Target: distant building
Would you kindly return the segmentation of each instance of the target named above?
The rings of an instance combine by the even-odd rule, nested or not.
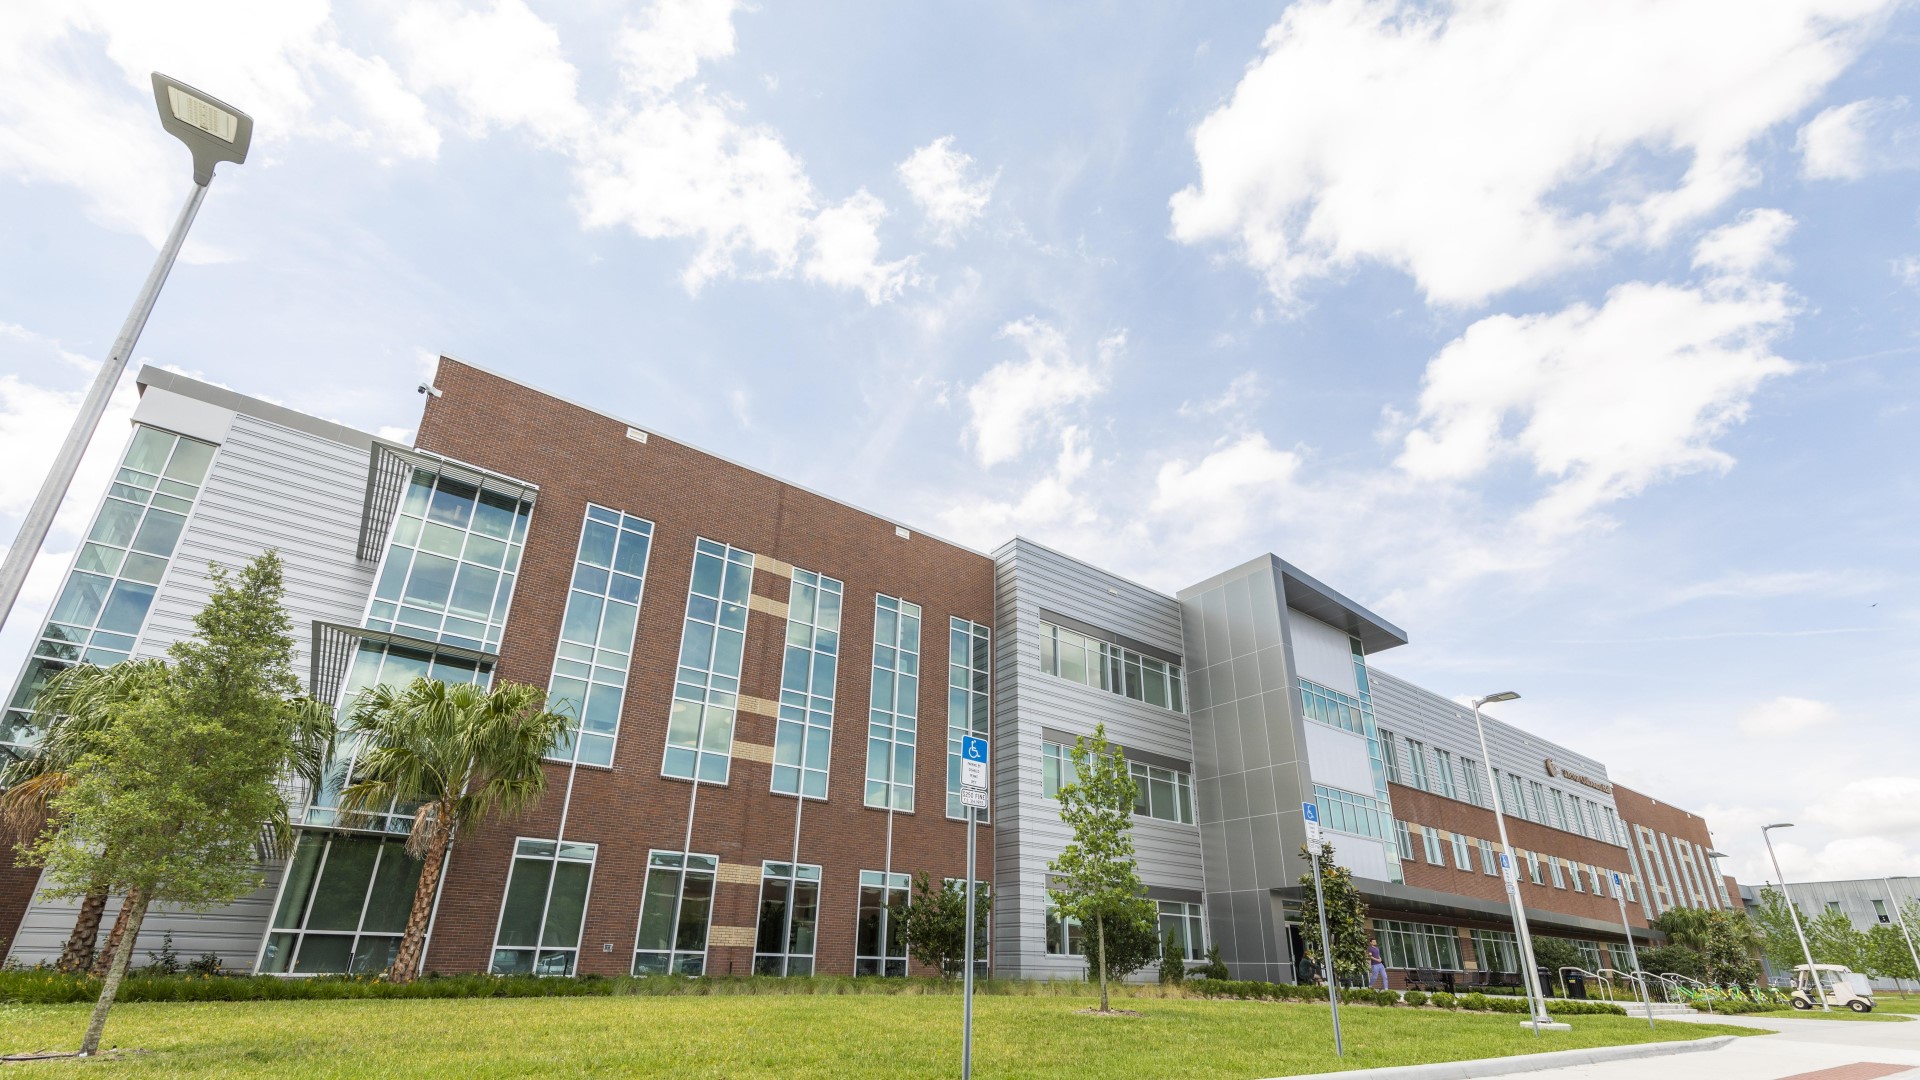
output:
[[[1827,911],[1837,911],[1846,915],[1857,929],[1866,932],[1878,926],[1901,927],[1901,916],[1907,905],[1920,898],[1920,877],[1897,876],[1884,878],[1787,883],[1787,891],[1803,920],[1810,920]],[[1745,908],[1757,909],[1761,888],[1780,888],[1775,883],[1767,882],[1759,886],[1739,886]],[[1920,944],[1920,925],[1909,925],[1904,928],[1916,944]],[[1874,986],[1889,989],[1896,988],[1895,980],[1875,979]],[[1768,964],[1770,975],[1786,978],[1790,972],[1776,971]]]

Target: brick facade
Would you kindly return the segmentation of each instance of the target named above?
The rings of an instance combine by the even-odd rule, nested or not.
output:
[[[1656,849],[1660,848],[1659,837],[1667,838],[1666,854],[1673,856],[1672,841],[1679,841],[1703,854],[1714,849],[1711,834],[1704,818],[1621,785],[1615,785],[1614,794],[1619,813],[1634,834],[1636,852],[1641,849],[1640,828],[1656,833]],[[1715,884],[1725,884],[1727,900],[1738,910],[1739,886],[1731,875],[1725,875],[1719,883],[1706,880],[1709,870],[1700,870],[1696,877],[1682,880],[1711,889]],[[1665,861],[1658,870],[1648,865],[1642,852],[1643,873],[1657,880],[1664,880]],[[1676,895],[1672,901],[1675,906],[1690,906],[1695,901]],[[1723,902],[1716,889],[1708,906],[1720,906]],[[1695,859],[1695,866],[1711,867],[1711,860]],[[1682,882],[1666,882],[1672,888]]]
[[[916,533],[902,539],[893,523],[660,437],[633,440],[623,423],[443,357],[418,435],[418,447],[540,485],[495,678],[547,685],[585,509],[589,501],[650,519],[655,530],[618,742],[611,768],[580,766],[574,778],[565,837],[600,845],[581,942],[580,973],[624,973],[630,967],[649,849],[682,849],[694,785],[659,775],[696,537],[704,537],[839,579],[845,586],[828,800],[806,802],[799,828],[798,861],[822,866],[816,964],[822,974],[852,974],[859,871],[926,872],[934,878],[964,876],[964,825],[945,816],[948,617],[992,623],[995,567],[988,557]],[[721,859],[707,971],[718,974],[750,972],[761,860],[793,857],[798,799],[772,794],[765,748],[774,743],[774,718],[740,711],[729,784],[699,786],[690,850]],[[863,805],[875,593],[915,602],[923,612],[915,812],[890,814]],[[568,768],[549,764],[547,796],[524,819],[491,822],[456,843],[435,924],[427,966],[442,972],[487,969],[516,836],[553,837],[568,786]],[[755,601],[749,619],[741,688],[744,697],[778,699],[785,622],[776,605]],[[753,594],[784,604],[791,579],[761,568],[753,575]],[[979,878],[990,879],[991,833],[981,829]]]

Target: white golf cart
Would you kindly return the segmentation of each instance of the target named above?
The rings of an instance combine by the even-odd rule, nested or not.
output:
[[[1848,1008],[1857,1013],[1869,1013],[1874,1007],[1873,991],[1868,975],[1851,971],[1846,965],[1820,964],[1810,966],[1802,964],[1795,967],[1795,981],[1790,997],[1792,1007],[1797,1010],[1811,1010],[1820,1004],[1822,991],[1827,1005]]]

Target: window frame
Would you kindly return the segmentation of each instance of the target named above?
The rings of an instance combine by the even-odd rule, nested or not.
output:
[[[644,604],[646,576],[650,564],[654,526],[651,521],[590,501],[585,509],[551,667],[548,691],[548,709],[569,717],[571,727],[547,750],[546,759],[598,768],[610,768],[617,749],[640,614]],[[599,604],[593,642],[567,639],[577,601]],[[615,697],[611,728],[605,731],[587,731],[587,702],[605,689]],[[634,629],[624,642],[605,642],[612,603],[632,606]],[[606,567],[586,561],[589,538],[595,525],[614,531]],[[644,546],[637,575],[617,569],[620,551],[630,533]],[[562,679],[585,685],[577,704],[559,688]],[[604,739],[606,761],[587,760],[583,747],[600,745]],[[631,601],[613,592],[633,578]],[[594,571],[607,579],[596,591],[582,586],[592,584]],[[617,660],[617,665],[602,661]]]
[[[566,977],[577,974],[578,959],[587,915],[591,902],[593,877],[597,868],[597,844],[537,837],[517,837],[508,862],[508,874],[496,920],[496,930],[488,972],[496,975],[525,974]],[[517,868],[521,861],[547,864],[548,871],[542,894],[542,903],[536,929],[537,944],[530,946],[510,946],[501,944]],[[564,863],[587,866],[587,879],[582,893],[579,922],[573,929],[573,946],[547,945],[546,938],[559,865]],[[533,953],[533,960],[526,970],[500,971],[501,952]],[[559,955],[565,960],[562,969],[557,971],[542,970],[541,965],[549,953]],[[546,855],[521,853],[524,846],[538,844],[552,845],[552,851]],[[586,859],[562,854],[569,848],[589,850]]]
[[[922,606],[879,592],[875,598],[868,710],[867,749],[863,801],[866,807],[907,814],[915,812],[919,707],[922,673],[921,654],[924,643],[925,626]],[[881,641],[882,611],[891,615],[894,631],[890,642]],[[889,705],[883,708],[879,702],[880,685],[886,680]],[[913,627],[911,650],[906,649],[909,619]],[[892,657],[893,666],[882,667],[883,650]]]
[[[825,802],[830,792],[833,721],[839,683],[838,674],[844,643],[845,586],[842,581],[795,566],[791,572],[788,611],[783,637],[781,682],[776,706],[775,735],[768,789],[774,793]],[[803,589],[812,590],[811,612],[806,620],[798,617]],[[808,763],[814,747],[822,747],[817,767]]]
[[[723,786],[730,782],[733,737],[736,729],[756,558],[752,552],[702,536],[696,539],[679,642],[674,660],[675,678],[659,774],[665,778]],[[700,592],[704,558],[720,562],[713,593]],[[701,633],[695,626],[706,628],[706,646],[698,666],[686,662]],[[739,634],[739,648],[729,670],[725,662],[727,634]],[[695,710],[690,737],[684,731],[684,712]],[[717,748],[722,741],[709,733],[723,730],[725,749]],[[744,581],[734,597],[732,585]]]
[[[785,977],[806,977],[816,973],[820,930],[822,869],[819,865],[793,863],[780,860],[763,860],[758,900],[755,909],[755,937],[752,974]],[[785,884],[786,893],[782,902],[782,918],[779,939],[782,949],[776,952],[763,950],[761,938],[766,928],[769,883]],[[810,948],[803,953],[794,948],[795,914],[800,905],[796,897],[804,885],[812,886],[811,925],[806,938]],[[794,961],[803,958],[805,971],[795,971]],[[763,970],[770,966],[777,970]]]
[[[643,884],[641,903],[632,952],[631,974],[703,975],[707,953],[711,947],[711,933],[718,894],[720,860],[717,855],[650,848]],[[652,888],[654,875],[660,872],[673,872],[677,879],[674,904],[668,916],[666,949],[641,948],[641,935],[646,929],[647,901],[655,895]],[[698,949],[680,947],[679,941],[685,921],[685,903],[689,881],[692,877],[706,877],[711,889],[707,896],[705,921],[701,929]],[[640,959],[643,954],[649,956],[667,955],[664,971],[640,971]],[[682,957],[698,959],[698,970],[688,970],[692,965],[682,961]],[[705,868],[693,866],[694,860],[703,860],[709,865]],[[677,865],[668,863],[667,858],[681,859]]]

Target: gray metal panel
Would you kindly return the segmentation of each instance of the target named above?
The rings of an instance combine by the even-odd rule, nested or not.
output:
[[[996,551],[994,822],[996,902],[993,949],[996,974],[1018,977],[1083,977],[1086,964],[1079,958],[1046,956],[1044,942],[1046,868],[1070,840],[1070,830],[1059,821],[1057,804],[1042,794],[1041,746],[1048,732],[1089,732],[1104,722],[1110,741],[1161,759],[1191,762],[1195,757],[1189,721],[1186,716],[1042,673],[1038,667],[1041,608],[1178,655],[1185,651],[1178,605],[1171,598],[1024,539],[1015,539]],[[1151,888],[1197,891],[1204,881],[1199,827],[1136,817],[1133,832],[1141,878]]]
[[[1857,929],[1864,931],[1883,925],[1900,928],[1896,908],[1920,898],[1920,876],[1896,876],[1886,879],[1865,879],[1787,883],[1791,898],[1805,918],[1815,918],[1831,904],[1838,903],[1840,911],[1849,917]],[[1873,900],[1881,900],[1887,908],[1888,922],[1882,925],[1873,906]],[[1881,988],[1894,988],[1892,980],[1875,980],[1874,985]],[[1906,928],[1920,942],[1920,923]],[[1765,887],[1778,887],[1776,883],[1768,882]]]
[[[137,941],[134,965],[145,966],[148,952],[157,952],[170,931],[173,948],[184,963],[206,953],[217,954],[228,970],[251,970],[267,926],[278,887],[280,866],[257,867],[266,884],[234,903],[204,911],[186,911],[162,905],[150,910]],[[38,893],[23,919],[18,934],[7,955],[7,960],[27,966],[56,963],[77,918],[79,900],[55,900]],[[121,898],[110,898],[103,921],[102,942],[118,911]]]
[[[209,560],[233,569],[270,547],[278,550],[285,565],[286,607],[293,620],[297,672],[307,673],[312,621],[359,624],[373,583],[374,568],[355,559],[368,451],[246,414],[237,417],[212,466],[156,597],[135,651],[139,657],[163,656],[168,645],[192,633],[192,620],[210,596]]]

